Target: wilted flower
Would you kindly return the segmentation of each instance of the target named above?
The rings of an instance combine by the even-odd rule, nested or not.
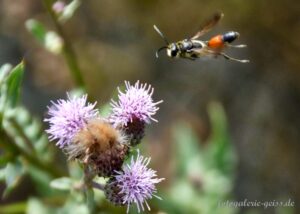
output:
[[[112,109],[112,113],[110,117],[110,121],[114,124],[115,127],[120,126],[125,129],[126,133],[130,136],[132,145],[136,145],[144,135],[144,127],[146,123],[150,123],[151,120],[157,122],[153,117],[159,109],[157,105],[163,102],[163,101],[154,102],[152,98],[153,93],[155,89],[150,85],[144,84],[140,84],[138,80],[135,84],[131,86],[129,82],[125,81],[126,89],[124,93],[118,88],[119,93],[118,97],[119,101],[117,102],[113,100],[111,102]]]
[[[150,209],[147,200],[152,198],[153,196],[159,199],[162,199],[155,194],[157,191],[155,185],[165,179],[162,178],[156,178],[156,171],[148,168],[147,167],[150,161],[150,158],[145,158],[138,154],[136,160],[131,159],[131,163],[123,167],[123,171],[118,171],[116,175],[112,178],[109,181],[105,188],[106,198],[117,205],[127,205],[127,213],[129,210],[129,206],[133,203],[135,203],[139,213],[142,209],[144,212],[144,205],[145,203],[149,211]]]
[[[46,131],[49,135],[49,140],[57,140],[57,145],[61,148],[65,147],[65,146],[70,144],[73,138],[77,132],[81,129],[85,127],[88,121],[97,117],[98,115],[98,110],[94,108],[97,103],[87,103],[87,94],[80,97],[71,97],[67,93],[68,99],[66,100],[61,99],[56,102],[52,102],[52,106],[48,107],[48,112],[49,118],[44,119],[44,121],[49,122],[50,127]]]
[[[65,148],[66,153],[69,155],[70,159],[77,159],[89,166],[93,169],[94,173],[102,177],[108,177],[112,175],[116,170],[120,170],[127,155],[129,150],[127,143],[127,139],[120,130],[114,128],[111,124],[106,121],[99,118],[88,121],[87,125],[83,129],[79,130],[77,134],[73,137],[72,143]]]

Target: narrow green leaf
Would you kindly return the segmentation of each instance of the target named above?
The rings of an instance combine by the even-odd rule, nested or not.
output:
[[[201,151],[200,145],[196,135],[188,124],[182,121],[173,126],[173,132],[172,130],[173,135],[174,143],[175,141],[176,150],[177,170],[179,174],[179,176],[185,176],[190,165],[190,164],[194,162],[194,159],[200,155]]]
[[[19,106],[13,109],[7,109],[5,112],[5,117],[3,123],[3,127],[7,133],[11,136],[18,145],[28,152],[32,153],[36,153],[41,154],[40,159],[44,161],[49,161],[53,154],[53,150],[49,149],[49,145],[48,139],[44,131],[41,123],[39,119],[34,117],[27,109],[22,106]]]
[[[5,81],[8,75],[12,68],[12,65],[7,63],[8,64],[3,64],[0,68],[0,88],[2,84],[6,82]]]
[[[32,198],[30,199],[29,199],[26,212],[28,214],[49,214],[54,213],[56,212],[52,209],[45,206],[41,201],[36,198]]]
[[[8,105],[12,108],[14,108],[17,104],[20,92],[21,83],[24,71],[24,62],[22,62],[13,68],[9,75],[7,79],[7,83],[8,89],[7,93],[8,97],[7,96],[8,101]]]
[[[61,52],[63,45],[63,41],[59,35],[55,32],[51,31],[47,31],[43,24],[34,19],[30,19],[26,21],[25,25],[28,31],[41,43],[42,43],[47,50],[53,53],[58,54]]]
[[[32,180],[35,184],[36,187],[35,188],[38,193],[44,196],[51,196],[55,194],[55,191],[49,185],[52,179],[52,177],[43,170],[37,168],[31,165],[28,165],[27,169],[28,173]]]
[[[0,171],[0,181],[4,181],[5,179],[6,168],[1,168]]]
[[[94,213],[95,211],[96,204],[95,203],[94,196],[94,192],[93,188],[88,188],[85,193],[86,193],[86,200],[87,206],[90,212],[90,213]]]
[[[3,116],[6,104],[7,98],[7,92],[8,88],[6,82],[7,82],[7,78],[9,75],[10,70],[11,72],[12,66],[9,64],[5,64],[0,67],[0,128],[2,128],[2,124]]]
[[[212,102],[208,107],[208,111],[212,126],[212,134],[209,145],[210,147],[208,152],[210,152],[210,157],[214,165],[220,170],[224,173],[230,173],[235,165],[235,160],[236,158],[234,152],[233,147],[230,143],[230,140],[227,127],[227,122],[225,112],[221,104],[216,102]]]
[[[71,178],[65,177],[60,177],[62,178],[55,179],[50,182],[50,186],[53,188],[61,190],[68,190],[72,189],[74,183]]]
[[[62,13],[59,17],[59,21],[61,22],[65,22],[71,18],[79,7],[81,3],[81,1],[79,0],[73,0],[72,2],[65,6],[65,7]]]
[[[3,196],[4,198],[8,196],[8,194],[12,192],[18,185],[20,182],[23,175],[25,171],[24,170],[19,162],[15,162],[17,163],[8,163],[5,169],[5,174],[6,188],[3,194]]]
[[[46,34],[47,32],[43,24],[34,19],[30,19],[26,21],[25,25],[28,31],[32,33],[32,34],[39,42],[44,43]]]

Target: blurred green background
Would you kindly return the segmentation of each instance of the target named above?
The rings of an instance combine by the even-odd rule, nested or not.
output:
[[[223,1],[187,0],[183,1],[173,0],[142,0],[113,1],[107,0],[84,0],[72,18],[63,24],[63,29],[74,47],[89,95],[101,106],[108,102],[118,86],[123,85],[125,79],[134,82],[138,80],[152,84],[155,89],[154,100],[164,99],[164,101],[156,118],[160,121],[149,126],[142,148],[144,153],[152,157],[152,167],[158,170],[158,175],[167,179],[158,187],[158,195],[164,197],[163,201],[152,200],[152,213],[300,213],[299,205],[300,201],[300,112],[300,3],[295,0],[252,1],[231,0]],[[75,85],[63,57],[47,51],[25,28],[25,21],[33,18],[44,24],[47,29],[55,31],[55,27],[42,2],[35,0],[0,0],[0,64],[9,63],[16,65],[24,57],[26,64],[21,95],[23,105],[37,117],[43,118],[51,99],[65,97],[65,92],[74,89]],[[153,29],[153,24],[157,25],[171,41],[177,41],[190,36],[196,32],[201,23],[217,11],[222,11],[225,15],[221,23],[202,39],[208,39],[213,35],[231,30],[237,31],[242,35],[235,43],[248,44],[248,49],[232,49],[225,51],[235,58],[250,59],[251,63],[245,64],[228,61],[222,58],[196,61],[182,60],[173,60],[162,54],[159,60],[155,58],[155,50],[163,45],[163,41]],[[65,192],[53,193],[54,198],[43,200],[43,191],[39,191],[35,182],[29,176],[25,177],[15,190],[0,202],[2,208],[10,204],[17,203],[30,213],[42,213],[31,211],[40,208],[51,207],[55,209],[62,206],[62,198],[70,194]],[[228,200],[235,201],[275,201],[285,201],[289,199],[295,202],[294,208],[272,207],[267,209],[251,207],[234,208],[230,207],[218,207],[218,202]],[[103,213],[124,213],[125,209],[116,209],[104,202],[100,207]],[[65,157],[61,154],[54,164],[65,165]],[[26,205],[21,203],[29,201],[31,208]],[[43,210],[50,213],[56,211]],[[2,213],[12,211],[8,209]]]

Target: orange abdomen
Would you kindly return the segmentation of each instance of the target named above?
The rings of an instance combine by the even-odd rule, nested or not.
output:
[[[212,48],[223,48],[224,46],[223,35],[219,35],[212,37],[208,42],[208,46]]]

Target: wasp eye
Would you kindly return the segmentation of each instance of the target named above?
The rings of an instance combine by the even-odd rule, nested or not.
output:
[[[177,55],[178,50],[175,44],[173,44],[170,48],[171,52],[170,50],[171,54],[171,56],[174,57]]]
[[[176,50],[171,50],[171,56],[174,57],[177,55],[177,50],[175,49]]]

